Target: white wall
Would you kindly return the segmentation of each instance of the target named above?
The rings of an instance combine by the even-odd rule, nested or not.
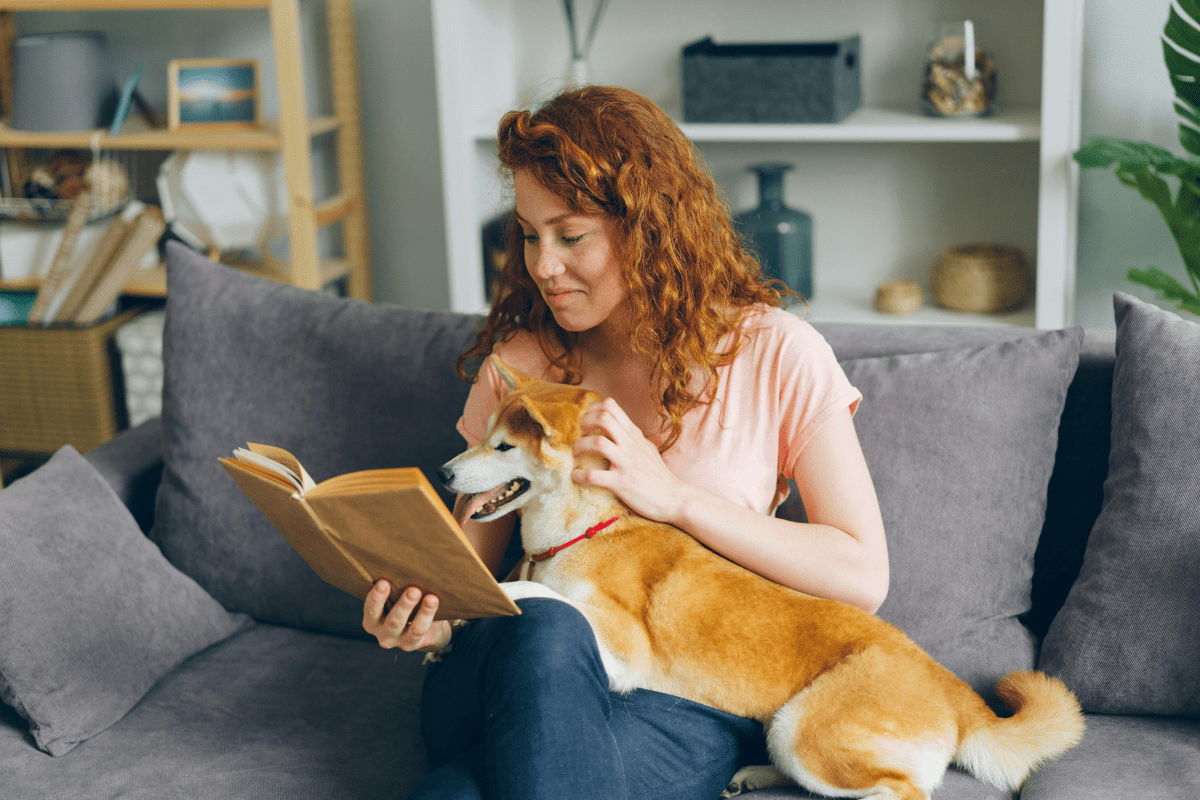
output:
[[[1162,56],[1161,34],[1167,18],[1170,0],[1086,0],[1084,68],[1081,129],[1084,140],[1093,135],[1147,141],[1185,156],[1178,142],[1177,124],[1172,103],[1174,97]],[[1130,267],[1158,266],[1184,282],[1186,272],[1173,240],[1155,206],[1118,182],[1112,170],[1094,170],[1081,173],[1078,265],[1077,322],[1089,328],[1113,330],[1111,295],[1117,289],[1153,301],[1154,292],[1127,281],[1124,276]]]

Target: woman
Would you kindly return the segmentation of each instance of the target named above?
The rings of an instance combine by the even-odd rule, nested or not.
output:
[[[499,126],[499,158],[513,180],[517,211],[497,300],[477,341],[460,362],[493,352],[526,373],[595,390],[606,398],[587,412],[576,453],[595,451],[611,462],[605,470],[576,470],[574,480],[609,488],[636,513],[680,527],[722,555],[780,584],[875,611],[889,585],[886,548],[878,505],[851,419],[861,396],[846,380],[824,340],[808,324],[780,309],[781,291],[763,280],[756,262],[740,245],[714,183],[682,133],[653,103],[632,92],[614,87],[586,87],[565,92],[535,113],[509,112]],[[522,616],[476,621],[455,636],[452,651],[428,672],[421,721],[433,769],[413,797],[716,798],[738,767],[741,750],[761,738],[761,725],[689,701],[645,691],[611,696],[592,634],[578,611],[554,600],[522,600]],[[440,652],[451,642],[450,624],[432,621],[438,600],[411,587],[386,615],[387,584],[382,581],[364,603],[364,626],[384,647]],[[471,521],[472,504],[460,496],[454,512],[483,561],[496,573],[515,527],[512,515],[487,523]],[[458,426],[470,445],[479,441],[505,389],[493,367],[485,361]],[[771,515],[787,493],[787,477],[795,478],[809,522],[790,522]]]

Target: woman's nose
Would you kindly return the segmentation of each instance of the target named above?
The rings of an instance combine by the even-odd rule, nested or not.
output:
[[[554,254],[552,248],[539,247],[532,253],[527,253],[527,257],[533,256],[532,262],[527,262],[527,266],[532,276],[538,280],[544,280],[562,273],[564,268],[562,261]]]

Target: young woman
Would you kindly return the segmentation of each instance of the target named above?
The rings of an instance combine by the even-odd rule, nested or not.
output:
[[[596,451],[612,464],[606,470],[577,470],[573,479],[609,488],[636,513],[681,527],[716,552],[780,584],[875,611],[889,587],[886,545],[878,505],[851,418],[861,396],[846,380],[826,342],[805,322],[780,308],[781,291],[763,280],[755,258],[742,249],[714,182],[677,126],[649,100],[625,89],[592,86],[565,92],[535,113],[512,111],[499,124],[499,157],[514,182],[516,213],[498,295],[479,338],[462,360],[494,352],[526,374],[588,387],[606,397],[585,414],[585,434],[575,452]],[[522,600],[522,616],[474,621],[454,637],[452,650],[428,672],[422,703],[422,726],[433,770],[412,796],[470,798],[716,798],[739,766],[739,754],[761,738],[761,725],[686,700],[646,691],[611,695],[590,628],[577,611],[551,599]],[[364,626],[385,647],[439,652],[451,642],[450,624],[432,621],[438,600],[411,587],[386,615],[387,584],[382,581],[364,605]],[[487,523],[473,522],[471,504],[461,496],[454,512],[484,562],[497,572],[517,521],[512,515]],[[470,393],[458,428],[471,446],[483,438],[489,416],[506,391],[493,367],[486,361]],[[799,524],[772,516],[787,492],[787,478],[795,479],[809,520]]]

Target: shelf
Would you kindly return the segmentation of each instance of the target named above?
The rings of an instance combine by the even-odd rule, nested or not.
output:
[[[220,131],[192,131],[142,127],[130,123],[127,130],[114,137],[108,136],[106,129],[54,132],[17,130],[7,127],[7,120],[0,123],[0,147],[90,149],[94,146],[103,149],[132,150],[245,150],[274,151],[282,148],[282,139],[277,122],[267,122],[261,129]],[[336,117],[317,117],[309,120],[308,131],[310,138],[338,129],[340,122]]]
[[[990,314],[981,314],[946,310],[933,304],[927,295],[921,308],[909,315],[896,315],[879,312],[873,308],[874,288],[833,286],[819,288],[820,292],[809,304],[807,313],[803,305],[792,306],[789,310],[810,322],[837,322],[842,323],[956,326],[1035,327],[1035,307],[1030,304],[1012,311]]]
[[[270,0],[0,0],[0,11],[55,11],[78,10],[145,10],[168,9],[228,9],[267,8]]]
[[[122,296],[161,298],[166,296],[166,267],[160,263],[157,267],[140,269],[133,274],[121,292]],[[350,277],[352,270],[352,264],[347,259],[323,259],[320,263],[320,279],[324,285]],[[290,283],[289,276],[283,271],[260,262],[233,262],[228,265],[257,276],[283,283]],[[19,292],[37,291],[41,283],[40,278],[25,278],[11,281],[0,280],[0,291]],[[286,271],[286,262],[279,262]]]
[[[918,112],[894,108],[861,108],[839,123],[782,124],[772,123],[687,123],[676,121],[680,128],[693,142],[774,142],[1020,142],[1037,141],[1041,135],[1040,113],[1035,107],[1004,110],[988,118],[939,118],[926,116]],[[495,141],[495,131],[480,124],[473,137],[480,142]]]

